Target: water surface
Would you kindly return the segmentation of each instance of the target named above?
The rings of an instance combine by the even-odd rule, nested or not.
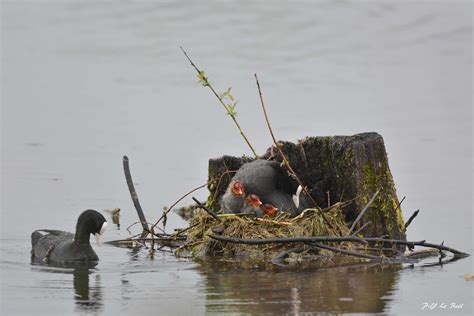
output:
[[[373,130],[383,135],[399,197],[408,196],[402,206],[406,218],[418,207],[422,211],[409,229],[408,238],[447,244],[472,253],[472,5],[470,1],[349,1],[247,2],[124,2],[2,1],[2,70],[1,255],[1,313],[8,315],[61,315],[86,312],[109,315],[146,313],[173,314],[221,314],[331,312],[419,314],[423,303],[463,303],[463,309],[436,309],[429,313],[472,313],[473,287],[462,275],[474,272],[471,258],[442,266],[408,269],[371,267],[365,270],[277,271],[239,271],[219,265],[202,265],[165,254],[150,256],[147,250],[132,250],[105,246],[97,249],[101,262],[93,269],[46,268],[29,264],[30,233],[37,228],[57,228],[73,231],[78,214],[87,207],[101,210],[117,207],[122,208],[121,229],[113,228],[105,234],[107,240],[128,237],[126,227],[137,220],[125,183],[121,163],[122,155],[128,154],[140,199],[150,221],[157,219],[163,206],[171,204],[185,192],[207,181],[207,159],[224,154],[251,154],[211,93],[197,84],[195,74],[177,47],[183,45],[220,91],[231,85],[239,102],[237,115],[252,144],[260,153],[272,144],[259,109],[253,74],[258,72],[276,137],[294,141],[308,135],[347,135]],[[168,231],[187,224],[175,215],[168,219]],[[204,201],[208,192],[200,190],[195,196]]]

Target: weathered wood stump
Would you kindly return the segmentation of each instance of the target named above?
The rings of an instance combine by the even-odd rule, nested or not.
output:
[[[323,208],[340,201],[345,201],[358,198],[344,209],[347,223],[351,224],[378,189],[380,192],[355,229],[370,221],[364,235],[373,237],[386,235],[394,239],[406,239],[401,209],[397,207],[399,203],[389,165],[383,139],[381,135],[372,132],[346,136],[320,137],[308,137],[295,143],[279,141],[282,150],[289,162],[319,206]],[[209,160],[209,187],[210,195],[207,202],[207,206],[215,211],[219,211],[219,202],[236,170],[243,164],[254,159],[243,157],[224,156]],[[273,157],[276,161],[281,161],[278,151],[274,147],[268,149],[261,158],[266,159]]]

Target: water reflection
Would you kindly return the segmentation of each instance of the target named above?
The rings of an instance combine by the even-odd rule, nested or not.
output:
[[[33,261],[34,269],[44,272],[67,275],[72,275],[72,282],[74,289],[74,298],[76,305],[76,311],[92,312],[101,311],[103,308],[103,300],[101,280],[100,274],[97,274],[94,268],[98,262],[81,262],[56,264],[52,265],[48,264],[43,264]],[[58,283],[64,282],[64,280],[54,280]],[[91,285],[90,276],[93,276],[93,283]],[[71,281],[70,279],[66,281],[69,285]]]
[[[210,264],[199,268],[206,280],[206,310],[210,313],[218,313],[227,312],[248,314],[261,313],[281,313],[296,314],[308,312],[346,312],[379,313],[384,311],[388,302],[386,298],[394,289],[399,278],[401,266],[362,265],[349,267],[314,270],[310,271],[267,271],[241,270],[227,267],[217,264]]]
[[[102,308],[102,289],[100,277],[100,274],[93,275],[95,280],[94,281],[94,285],[91,286],[89,278],[89,275],[92,274],[90,270],[75,269],[73,275],[74,275],[73,279],[75,294],[76,309],[82,311],[100,311]]]

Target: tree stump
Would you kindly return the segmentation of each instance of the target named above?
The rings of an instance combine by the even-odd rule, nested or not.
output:
[[[350,226],[360,212],[378,189],[380,191],[376,198],[357,225],[356,230],[370,220],[370,224],[364,232],[365,236],[376,237],[386,235],[394,239],[406,239],[401,209],[397,207],[399,203],[382,136],[374,132],[357,134],[352,136],[308,137],[295,143],[284,141],[279,141],[280,146],[290,164],[301,180],[307,187],[311,195],[322,209],[332,204],[355,199],[353,203],[344,208],[347,224]],[[218,212],[220,200],[235,172],[243,164],[253,160],[252,158],[225,156],[209,160],[209,188],[210,194],[206,205],[213,210]],[[271,146],[261,158],[266,159],[272,158],[281,162],[281,157],[275,148]]]

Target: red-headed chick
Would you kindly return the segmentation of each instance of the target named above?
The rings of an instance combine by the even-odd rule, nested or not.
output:
[[[276,216],[278,209],[274,205],[267,203],[262,206],[263,212],[265,214],[271,217],[272,217]]]
[[[245,203],[245,192],[243,184],[239,181],[231,181],[226,192],[222,197],[221,208],[223,213],[240,213]]]
[[[259,207],[263,204],[262,203],[259,197],[255,194],[249,194],[245,199],[245,205],[240,212],[244,213],[248,213],[253,214],[258,217],[262,217],[263,215],[262,211]]]

